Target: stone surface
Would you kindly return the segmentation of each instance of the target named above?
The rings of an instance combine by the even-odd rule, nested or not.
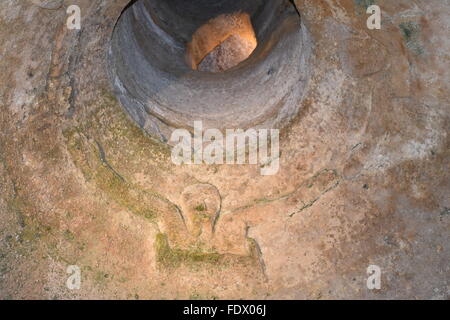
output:
[[[63,4],[63,0],[29,0],[33,3],[40,7],[40,8],[52,10],[56,10],[60,8],[61,8],[62,4]]]
[[[232,35],[225,40],[206,56],[198,66],[198,71],[214,72],[216,73],[225,71],[234,67],[248,58],[255,48],[255,44],[248,41],[237,35]]]
[[[280,174],[261,177],[258,165],[174,166],[170,159],[170,148],[142,131],[119,104],[108,76],[110,65],[106,58],[114,25],[128,1],[81,0],[82,30],[67,30],[65,10],[42,10],[31,1],[0,1],[0,106],[0,297],[57,299],[98,298],[150,299],[247,298],[273,299],[404,298],[449,299],[450,216],[449,79],[449,5],[442,0],[376,1],[383,11],[382,30],[366,30],[365,1],[348,0],[296,1],[315,48],[309,65],[312,74],[297,113],[282,131]],[[66,289],[67,266],[78,265],[82,271],[82,286],[77,292]],[[367,266],[378,265],[382,271],[382,290],[367,290]],[[213,214],[218,217],[210,234],[197,231],[207,227]],[[202,218],[191,228],[183,220],[198,215]],[[271,77],[283,82],[283,75],[273,69]],[[193,190],[199,190],[192,203],[185,198]]]
[[[109,53],[109,70],[115,93],[126,110],[138,125],[164,142],[168,141],[174,129],[183,128],[193,131],[193,121],[202,120],[204,128],[216,128],[222,130],[254,127],[283,128],[298,112],[310,75],[309,60],[313,46],[308,31],[294,7],[288,0],[275,0],[271,2],[252,0],[243,2],[223,1],[198,1],[193,3],[182,0],[172,0],[165,2],[150,0],[139,0],[125,10],[117,23],[113,36]],[[250,58],[229,72],[223,72],[220,76],[194,70],[208,53],[231,35],[236,33],[250,41],[254,41],[255,33],[259,44]]]

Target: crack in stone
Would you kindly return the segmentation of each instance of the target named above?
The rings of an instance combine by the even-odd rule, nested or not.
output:
[[[289,218],[293,216],[297,213],[306,209],[310,207],[315,203],[325,194],[334,189],[338,186],[341,181],[341,179],[336,170],[332,169],[323,169],[317,173],[313,176],[302,183],[292,191],[275,198],[266,198],[266,197],[254,200],[252,203],[246,205],[223,213],[228,214],[249,209],[259,205],[263,205],[274,202],[291,198],[303,188],[307,187],[311,188],[313,186],[315,181],[323,175],[331,172],[333,176],[337,179],[334,183],[323,191],[320,192],[319,196],[313,198],[312,200],[304,202],[303,200],[299,200],[304,204],[300,209],[298,209],[294,212],[289,214]]]
[[[339,185],[340,181],[339,179],[335,184],[330,187],[323,192],[318,197],[307,203],[306,204],[302,201],[304,204],[301,208],[290,214],[289,213],[289,217],[292,217],[298,213],[299,213],[311,207],[318,201],[319,201],[322,196],[330,191],[334,189]]]
[[[112,167],[108,161],[107,161],[105,152],[101,144],[96,140],[95,141],[99,152],[99,156],[102,163],[109,169],[113,172],[113,174],[123,182],[126,182],[125,178],[121,175]]]

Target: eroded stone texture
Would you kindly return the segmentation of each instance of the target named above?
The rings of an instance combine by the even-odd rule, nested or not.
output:
[[[198,66],[198,71],[217,72],[222,72],[237,66],[241,62],[248,58],[255,48],[255,44],[237,35],[231,35],[206,56]]]
[[[131,299],[234,298],[311,298],[424,298],[449,299],[450,220],[449,126],[449,7],[443,0],[375,1],[383,10],[382,30],[366,30],[366,1],[343,0],[337,1],[296,1],[315,46],[310,66],[311,78],[297,114],[282,132],[280,173],[274,176],[261,176],[258,165],[231,166],[223,165],[174,166],[170,160],[170,147],[145,134],[124,111],[113,92],[108,73],[107,52],[115,22],[128,1],[79,0],[83,20],[80,32],[66,29],[66,9],[45,10],[28,1],[0,1],[0,70],[0,217],[0,298],[120,298]],[[212,232],[198,236],[198,228],[188,228],[183,218],[199,215],[202,230],[216,211],[220,197],[220,211]],[[80,291],[69,291],[65,285],[67,265],[79,265],[84,276]],[[379,265],[382,271],[382,290],[369,291],[366,286],[368,265]],[[284,76],[275,69],[269,75],[282,82]],[[200,194],[185,198],[193,190]]]
[[[202,64],[205,69],[205,57],[209,64],[214,63],[218,66],[209,66],[216,68],[221,67],[221,71],[230,68],[247,59],[257,46],[257,40],[251,17],[249,13],[238,12],[233,14],[225,13],[209,20],[198,28],[191,36],[192,40],[187,44],[186,49],[187,58],[191,66],[195,70]],[[218,57],[219,51],[222,52]]]
[[[62,4],[63,4],[63,0],[30,0],[31,2],[35,4],[41,8],[45,9],[54,10],[61,8]]]

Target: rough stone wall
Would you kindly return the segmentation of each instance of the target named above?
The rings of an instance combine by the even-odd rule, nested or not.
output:
[[[235,65],[247,58],[256,47],[257,43],[256,37],[249,14],[244,13],[234,14],[221,15],[209,21],[198,29],[192,36],[192,40],[187,46],[188,57],[191,59],[191,68],[197,69],[198,65],[213,51],[223,43],[230,40],[235,39],[237,49],[236,52],[238,56],[247,53],[246,57],[237,62],[234,57]],[[227,51],[233,51],[234,45],[227,45],[230,47]],[[253,47],[250,51],[245,47]],[[233,57],[227,59],[233,61]],[[240,44],[244,48],[239,48]],[[213,58],[209,60],[219,60]]]

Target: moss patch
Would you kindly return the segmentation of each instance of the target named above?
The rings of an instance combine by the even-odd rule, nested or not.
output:
[[[418,55],[424,54],[424,50],[420,40],[421,28],[419,24],[415,22],[409,21],[408,22],[404,22],[399,25],[401,32],[407,47],[413,52]]]
[[[108,164],[97,144],[91,141],[78,130],[71,130],[64,132],[67,141],[68,148],[76,165],[82,172],[87,181],[92,181],[115,202],[131,211],[131,212],[148,220],[153,221],[158,215],[157,203],[161,204],[162,200],[158,195],[142,190],[137,186],[126,181],[112,166]]]
[[[364,15],[365,17],[368,8],[371,6],[376,4],[376,0],[354,0],[355,7],[357,15]]]
[[[202,212],[206,211],[206,206],[203,204],[199,204],[199,205],[195,207],[195,210],[198,212]]]
[[[159,170],[169,170],[167,163],[170,163],[170,149],[167,145],[162,143],[157,139],[148,135],[140,128],[133,123],[122,109],[114,96],[104,89],[100,95],[100,102],[93,103],[94,108],[87,121],[82,130],[100,138],[103,145],[114,154],[119,162],[127,161],[128,168],[133,161],[139,163],[143,160],[156,164]]]
[[[157,181],[162,179],[161,175],[168,174],[171,165],[170,156],[170,148],[149,136],[132,122],[121,108],[115,97],[106,90],[99,93],[99,98],[92,102],[89,107],[90,111],[87,118],[79,121],[83,124],[76,127],[67,129],[63,132],[68,150],[71,155],[75,165],[80,169],[87,181],[92,182],[113,201],[137,215],[154,222],[156,217],[167,210],[177,211],[173,204],[156,192],[148,190],[132,182],[134,175],[141,172],[145,167],[145,174],[148,179]]]
[[[366,9],[372,5],[376,4],[376,1],[374,0],[354,0],[356,6],[361,7],[366,10],[368,10]]]
[[[181,266],[182,265],[192,266],[196,264],[205,264],[216,265],[222,261],[222,257],[220,254],[212,252],[204,252],[200,249],[187,250],[175,249],[170,248],[167,236],[161,233],[156,236],[155,245],[156,252],[157,256],[157,262],[161,265],[168,269],[173,269]]]

